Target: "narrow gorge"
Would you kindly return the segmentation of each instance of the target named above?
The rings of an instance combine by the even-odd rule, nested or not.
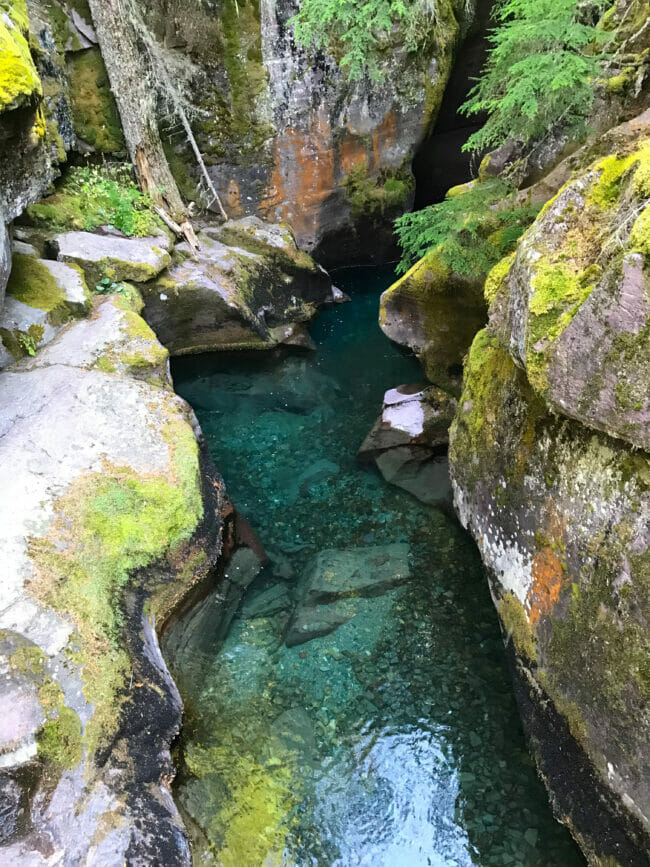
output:
[[[445,867],[644,867],[650,860],[650,3],[644,0],[136,0],[0,0],[0,697],[0,863],[10,865],[149,865]]]

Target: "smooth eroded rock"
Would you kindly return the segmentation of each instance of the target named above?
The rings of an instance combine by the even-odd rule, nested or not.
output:
[[[223,486],[215,473],[205,485],[193,413],[173,392],[167,371],[167,354],[137,312],[143,304],[134,288],[112,296],[97,298],[88,320],[69,323],[45,348],[0,373],[0,484],[3,494],[0,503],[0,668],[5,711],[0,729],[0,785],[12,798],[0,819],[4,841],[0,861],[18,865],[43,865],[53,859],[62,863],[190,863],[182,823],[167,788],[172,772],[169,744],[180,726],[181,700],[160,653],[155,629],[210,575],[220,551]],[[54,262],[55,271],[69,266]]]
[[[427,504],[437,504],[449,501],[451,495],[445,456],[449,428],[457,408],[457,400],[447,393],[433,386],[402,385],[385,393],[382,413],[359,450],[360,460],[374,460],[386,481],[403,488]]]
[[[144,283],[156,277],[166,268],[170,261],[169,249],[170,245],[169,239],[163,235],[148,238],[120,237],[113,235],[101,235],[88,232],[68,232],[54,236],[52,243],[59,261],[76,263],[82,268],[91,287],[105,278],[117,283],[121,281]]]

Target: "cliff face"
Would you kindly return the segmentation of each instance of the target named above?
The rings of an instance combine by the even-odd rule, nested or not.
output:
[[[296,45],[289,21],[300,6],[295,0],[226,0],[215,7],[176,0],[148,0],[147,21],[168,54],[170,65],[176,64],[202,114],[193,121],[198,142],[229,215],[236,217],[250,214],[290,222],[300,246],[327,263],[384,257],[392,249],[391,220],[411,203],[414,189],[410,165],[415,150],[435,119],[451,67],[454,48],[473,5],[448,1],[438,4],[439,28],[427,51],[408,56],[398,45],[398,35],[386,50],[384,83],[347,81],[332,58],[320,53],[316,57]],[[175,169],[188,194],[194,195],[192,157],[177,140],[170,148]]]
[[[650,615],[650,458],[647,452],[650,354],[650,285],[648,137],[648,113],[610,139],[611,154],[585,163],[542,212],[519,243],[516,253],[499,266],[491,281],[489,325],[475,337],[466,365],[464,388],[451,434],[450,455],[455,501],[462,521],[477,541],[490,574],[491,589],[513,659],[520,702],[536,760],[549,787],[556,812],[570,827],[592,863],[644,864],[650,851],[650,781],[646,759],[650,745],[648,619]]]

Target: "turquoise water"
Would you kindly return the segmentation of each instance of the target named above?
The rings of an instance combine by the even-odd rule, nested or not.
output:
[[[351,269],[335,274],[337,284],[352,295],[351,303],[324,311],[311,331],[319,350],[310,356],[208,356],[177,360],[173,369],[177,391],[193,404],[233,501],[258,532],[272,561],[251,585],[224,641],[196,635],[196,646],[171,663],[187,705],[176,796],[193,839],[196,863],[253,867],[272,864],[389,867],[488,867],[570,867],[584,863],[567,832],[553,820],[545,793],[526,750],[497,623],[478,553],[449,510],[424,506],[357,462],[356,451],[379,413],[385,389],[422,378],[417,363],[389,343],[377,327],[378,294],[392,281],[390,269]],[[289,648],[298,622],[307,641]]]

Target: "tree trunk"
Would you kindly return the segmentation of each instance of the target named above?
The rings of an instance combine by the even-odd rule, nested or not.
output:
[[[131,10],[129,0],[88,0],[101,50],[114,96],[116,100],[129,153],[142,188],[158,206],[165,206],[173,220],[179,224],[185,235],[187,226],[193,236],[186,208],[171,172],[164,152],[156,118],[156,88],[147,65],[145,54],[140,50],[136,19]]]

